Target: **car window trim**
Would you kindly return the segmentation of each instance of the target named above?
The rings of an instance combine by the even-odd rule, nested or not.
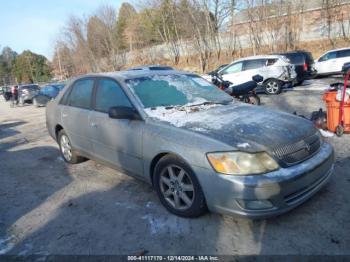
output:
[[[94,89],[96,82],[96,77],[83,77],[85,78],[80,78],[76,80],[70,85],[69,90],[69,94],[67,96],[67,103],[65,104],[64,105],[75,108],[83,109],[92,111],[92,102]],[[90,103],[89,108],[82,107],[76,106],[74,106],[69,103],[69,99],[71,95],[71,93],[75,84],[80,81],[84,81],[85,80],[93,80],[93,87],[92,92],[90,98]],[[61,101],[63,98],[62,96],[62,98]]]
[[[96,109],[96,98],[97,90],[99,86],[99,82],[102,80],[110,80],[115,82],[120,88],[128,100],[132,107],[132,109],[140,115],[136,107],[128,95],[125,91],[121,83],[117,80],[115,78],[109,77],[103,76],[105,77],[96,77],[95,82],[95,83],[92,95],[93,99],[92,104],[92,110],[98,112],[106,114],[108,114],[108,112],[106,112],[99,110]]]

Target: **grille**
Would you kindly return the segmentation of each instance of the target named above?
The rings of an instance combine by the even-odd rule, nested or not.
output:
[[[319,148],[320,150],[321,142],[320,137],[316,134],[313,135],[293,144],[277,148],[273,151],[273,155],[283,163],[284,165],[289,166],[296,164],[305,160],[311,157],[318,152]]]

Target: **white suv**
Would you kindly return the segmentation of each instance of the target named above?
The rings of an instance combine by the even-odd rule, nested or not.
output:
[[[295,81],[296,77],[295,66],[291,64],[287,58],[283,56],[277,55],[266,55],[264,56],[253,56],[240,59],[233,62],[222,69],[218,72],[224,80],[232,82],[234,85],[243,83],[252,80],[253,75],[260,75],[264,78],[263,85],[264,91],[268,94],[277,94],[281,92],[282,87],[286,84],[291,84]]]
[[[315,68],[317,72],[318,75],[329,75],[333,74],[340,73],[344,64],[348,62],[350,62],[350,48],[343,48],[341,49],[331,50],[321,56],[315,63]]]

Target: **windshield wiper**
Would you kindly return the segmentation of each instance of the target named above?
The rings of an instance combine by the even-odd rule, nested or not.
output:
[[[226,102],[220,101],[208,101],[201,103],[197,104],[187,105],[183,105],[183,107],[192,107],[206,105],[213,105],[217,104],[222,105],[226,105],[230,102],[224,101]]]
[[[201,103],[197,104],[183,105],[171,105],[165,106],[167,105],[160,105],[162,106],[167,110],[173,109],[184,110],[185,108],[194,107],[205,105],[216,105],[214,104],[222,105],[226,105],[230,103],[232,101],[208,101]],[[151,108],[154,109],[156,109],[156,107]]]

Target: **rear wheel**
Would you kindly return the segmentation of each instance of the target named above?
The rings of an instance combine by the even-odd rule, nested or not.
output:
[[[39,105],[36,99],[34,97],[33,100],[33,104],[35,107],[39,107]]]
[[[261,101],[260,103],[260,97],[254,94],[251,94],[243,98],[243,102],[246,103],[254,105],[260,105]]]
[[[281,91],[283,82],[279,81],[281,80],[273,79],[269,79],[264,83],[265,89],[265,93],[269,95],[275,95],[280,93]]]
[[[68,136],[64,130],[61,130],[58,135],[58,142],[60,149],[61,154],[64,160],[68,163],[72,164],[76,164],[82,162],[86,160],[84,157],[78,155],[74,150],[71,145],[70,138],[69,140]]]
[[[339,124],[336,128],[336,134],[339,138],[340,137],[344,134],[344,127],[340,125]]]
[[[197,179],[194,173],[188,165],[188,164],[177,157],[169,155],[161,159],[156,166],[153,178],[153,182],[159,198],[161,202],[166,208],[167,210],[176,215],[184,217],[197,217],[205,213],[207,209],[204,195]]]

